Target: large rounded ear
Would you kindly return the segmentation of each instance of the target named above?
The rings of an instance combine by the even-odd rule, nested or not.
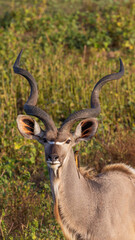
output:
[[[20,132],[24,137],[30,139],[34,139],[39,140],[39,138],[43,136],[44,132],[43,131],[40,127],[38,123],[29,116],[25,115],[18,115],[17,120],[17,125]]]
[[[88,140],[95,135],[96,132],[98,127],[98,120],[95,118],[90,118],[92,119],[87,119],[80,122],[77,126],[75,131],[74,136],[75,143],[78,143],[80,141],[86,141]]]

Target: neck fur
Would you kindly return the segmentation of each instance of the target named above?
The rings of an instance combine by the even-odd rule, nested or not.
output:
[[[90,206],[91,202],[95,202],[90,200],[92,200],[92,193],[90,184],[80,173],[78,176],[78,172],[75,161],[74,156],[74,154],[72,148],[67,157],[67,158],[63,164],[61,168],[60,166],[58,178],[53,177],[53,179],[51,176],[51,182],[53,195],[54,197],[55,215],[63,230],[65,233],[65,228],[70,229],[69,232],[74,232],[80,231],[77,229],[82,229],[82,233],[77,233],[83,235],[83,233],[87,232],[86,228],[89,226],[86,226],[86,221],[84,213],[84,209],[86,209],[86,206],[90,209],[94,207],[95,206]],[[80,217],[78,216],[81,216],[81,220],[80,222]],[[71,239],[75,239],[77,238],[73,238]]]

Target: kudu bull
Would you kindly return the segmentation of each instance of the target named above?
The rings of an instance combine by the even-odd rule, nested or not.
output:
[[[108,166],[103,169],[102,173],[92,178],[86,177],[78,171],[74,158],[74,153],[72,147],[81,141],[87,141],[96,133],[98,126],[98,122],[96,118],[100,113],[99,92],[103,85],[109,81],[121,78],[124,73],[124,68],[121,58],[120,61],[120,71],[103,77],[94,87],[91,97],[91,108],[81,110],[70,115],[63,123],[59,129],[57,129],[52,119],[47,113],[36,106],[38,95],[36,81],[29,72],[19,67],[21,51],[16,60],[13,68],[15,73],[19,74],[26,78],[30,84],[31,90],[30,96],[24,106],[24,111],[28,114],[38,118],[45,124],[45,130],[41,129],[36,121],[29,116],[23,115],[19,115],[17,119],[18,129],[23,136],[30,139],[35,139],[44,145],[45,151],[45,155],[48,167],[54,204],[54,212],[57,220],[61,226],[66,239],[75,240],[135,240],[135,170],[124,164],[113,164]],[[80,121],[76,128],[74,133],[71,133],[71,127],[78,121]]]

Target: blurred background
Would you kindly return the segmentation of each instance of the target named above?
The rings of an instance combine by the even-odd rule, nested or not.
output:
[[[13,0],[0,0],[0,239],[21,240],[64,239],[59,226],[56,223],[53,213],[53,207],[47,168],[44,158],[44,151],[42,146],[34,141],[25,140],[18,132],[16,122],[16,118],[18,114],[24,114],[23,105],[27,99],[30,91],[30,88],[26,80],[22,77],[13,73],[13,65],[17,56],[21,49],[23,49],[21,61],[21,67],[28,70],[35,78],[38,85],[39,93],[38,106],[48,112],[53,118],[58,128],[65,118],[74,111],[90,107],[90,96],[95,83],[102,77],[108,74],[119,71],[119,57],[122,58],[125,68],[125,75],[119,80],[108,83],[102,90],[100,97],[101,107],[102,111],[99,117],[99,128],[95,137],[89,142],[78,145],[75,149],[80,151],[81,166],[87,166],[93,168],[95,173],[100,172],[103,167],[107,164],[119,162],[123,162],[135,167],[135,73],[135,4],[134,0],[40,0]]]

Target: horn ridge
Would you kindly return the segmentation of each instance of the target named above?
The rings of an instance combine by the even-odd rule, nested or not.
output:
[[[85,109],[75,112],[68,117],[62,124],[60,128],[61,131],[67,130],[65,131],[70,131],[71,128],[73,124],[77,121],[84,119],[93,117],[97,117],[101,111],[101,109],[99,99],[99,94],[101,89],[104,85],[105,84],[110,81],[120,79],[124,74],[124,67],[123,63],[121,59],[119,59],[120,61],[120,69],[118,73],[115,73],[108,75],[105,76],[98,81],[94,87],[94,88],[91,95],[91,108],[89,109]]]
[[[36,105],[38,97],[38,93],[37,84],[35,80],[31,74],[26,70],[23,69],[19,67],[20,61],[20,60],[22,53],[23,50],[21,50],[13,66],[13,69],[15,73],[21,75],[27,79],[30,85],[31,89],[30,95],[27,101],[27,104],[34,105]]]
[[[51,117],[43,110],[36,106],[25,104],[24,105],[24,111],[29,115],[37,117],[43,122],[46,128],[46,130],[49,130],[56,131],[56,128],[54,123]]]
[[[21,55],[22,55],[22,50],[21,50],[13,66],[13,69],[15,73],[20,75],[26,78],[28,81],[30,85],[31,89],[30,95],[28,99],[24,105],[24,111],[29,115],[35,116],[36,117],[40,119],[44,124],[47,130],[52,130],[56,132],[56,128],[54,123],[52,119],[46,112],[39,108],[40,107],[35,106],[37,102],[38,97],[38,93],[37,84],[35,80],[31,74],[26,70],[23,69],[19,67]]]
[[[117,80],[121,78],[124,74],[124,66],[122,61],[120,57],[119,61],[120,59],[120,69],[118,73],[115,73],[107,75],[100,79],[96,84],[92,92],[91,97],[91,106],[92,108],[96,108],[100,106],[99,99],[99,93],[102,87],[108,82],[113,80]]]

